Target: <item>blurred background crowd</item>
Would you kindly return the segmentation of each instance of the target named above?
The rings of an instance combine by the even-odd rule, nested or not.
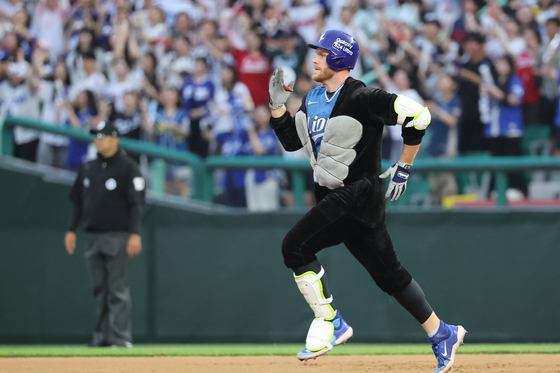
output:
[[[393,93],[402,93],[429,107],[433,117],[420,157],[496,156],[547,155],[560,154],[560,112],[557,119],[560,60],[555,50],[560,42],[560,22],[558,1],[546,0],[488,1],[456,0],[90,0],[0,0],[0,115],[19,116],[87,131],[102,121],[114,121],[122,136],[153,143],[166,148],[193,153],[203,158],[210,155],[306,158],[300,152],[284,154],[269,126],[268,82],[273,69],[284,66],[286,81],[296,80],[296,88],[287,105],[292,115],[298,110],[303,95],[316,86],[311,79],[313,51],[305,43],[316,41],[325,30],[338,29],[355,36],[361,48],[360,59],[351,76]],[[216,172],[217,202],[256,211],[293,205],[289,175],[275,170],[233,170]],[[16,126],[14,133],[16,157],[76,172],[84,161],[96,156],[89,144]],[[166,164],[166,192],[188,197],[192,189],[191,170],[183,164]],[[430,204],[440,204],[443,197],[458,193],[457,180],[453,174],[439,173],[430,176]],[[386,126],[382,157],[397,161],[403,144],[399,126]],[[527,177],[513,174],[509,176],[510,196],[528,196]],[[524,148],[524,138],[537,132],[545,133],[541,148]],[[145,173],[149,173],[151,159],[135,155]],[[309,191],[306,202],[310,206],[313,200]]]

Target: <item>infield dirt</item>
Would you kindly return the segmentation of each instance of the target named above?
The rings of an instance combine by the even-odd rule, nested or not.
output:
[[[61,358],[57,357],[45,358],[0,358],[0,373],[205,373],[324,373],[357,372],[431,373],[435,367],[435,357],[426,355],[403,355],[377,356],[327,356],[307,362],[300,362],[294,357],[265,356],[255,357],[84,357]],[[534,354],[512,355],[457,355],[453,373],[560,373],[560,355],[548,354]]]

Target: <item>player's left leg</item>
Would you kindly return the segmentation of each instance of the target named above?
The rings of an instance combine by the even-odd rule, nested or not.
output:
[[[306,339],[306,346],[296,356],[301,360],[306,360],[313,359],[326,353],[331,350],[334,346],[345,343],[353,334],[353,330],[345,321],[342,317],[339,311],[334,308],[333,302],[333,297],[328,288],[327,277],[324,269],[317,260],[308,265],[294,269],[294,277],[298,287],[305,299],[311,307],[314,313],[315,318],[310,327]]]
[[[427,301],[423,291],[419,285],[397,259],[389,234],[384,226],[373,229],[357,225],[352,228],[355,232],[344,243],[355,258],[364,266],[376,283],[382,290],[395,298],[411,315],[415,317],[427,333],[438,362],[438,366],[433,373],[442,373],[447,372],[452,368],[456,351],[463,343],[463,339],[466,332],[462,326],[447,325],[438,318]]]
[[[342,243],[346,237],[347,231],[348,219],[345,215],[352,203],[353,196],[341,187],[341,191],[328,196],[301,218],[288,233],[283,241],[282,250],[285,265],[293,270],[296,283],[307,303],[311,306],[315,317],[309,329],[306,340],[306,346],[298,355],[299,360],[306,360],[318,357],[332,349],[335,345],[343,343],[352,336],[353,331],[346,323],[332,304],[332,296],[329,291],[324,269],[317,259],[316,255],[320,250]],[[350,202],[346,201],[346,197],[350,198]]]

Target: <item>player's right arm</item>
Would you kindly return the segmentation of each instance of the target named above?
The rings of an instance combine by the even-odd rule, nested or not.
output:
[[[274,130],[279,140],[286,151],[296,151],[303,147],[297,132],[294,119],[286,109],[285,104],[290,94],[293,90],[294,82],[290,82],[287,86],[284,84],[283,73],[283,69],[280,67],[276,69],[271,77],[269,85],[269,106],[271,110],[271,114],[270,125]],[[299,110],[306,112],[303,103]]]

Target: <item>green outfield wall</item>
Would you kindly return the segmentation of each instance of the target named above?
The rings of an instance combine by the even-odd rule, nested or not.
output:
[[[283,266],[280,248],[283,237],[302,213],[245,214],[199,208],[173,208],[152,199],[144,211],[142,230],[144,249],[142,255],[131,261],[130,279],[133,301],[133,329],[136,342],[303,342],[313,315],[293,282],[292,273]],[[560,295],[558,275],[560,264],[560,211],[492,211],[388,212],[387,223],[400,259],[422,286],[432,307],[446,322],[463,324],[469,332],[467,339],[473,342],[560,342]],[[69,185],[46,181],[39,176],[0,168],[0,343],[88,342],[95,319],[83,254],[84,235],[78,234],[79,248],[73,257],[67,255],[63,247],[63,238],[71,211],[67,197]],[[422,328],[393,299],[382,293],[350,254],[342,247],[334,247],[321,252],[320,260],[328,272],[330,286],[336,305],[354,329],[356,342],[425,342]]]

